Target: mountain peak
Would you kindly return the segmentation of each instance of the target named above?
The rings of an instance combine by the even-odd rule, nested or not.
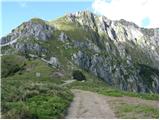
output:
[[[79,11],[74,13],[70,13],[65,16],[71,21],[75,21],[75,19],[89,19],[93,17],[94,16],[95,16],[92,12],[85,10],[87,11]]]
[[[66,14],[69,15],[82,16],[88,15],[92,15],[95,14],[90,11],[86,10],[82,11],[78,11],[73,13]]]

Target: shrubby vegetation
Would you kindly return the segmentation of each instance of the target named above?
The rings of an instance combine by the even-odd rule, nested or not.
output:
[[[14,55],[15,56],[3,56],[2,59],[4,64],[2,66],[2,70],[6,70],[2,73],[3,78],[2,79],[2,87],[1,92],[2,104],[1,108],[2,112],[2,118],[63,118],[66,110],[72,100],[73,96],[70,90],[66,88],[62,88],[59,84],[63,82],[55,78],[52,74],[54,70],[54,69],[49,67],[47,64],[39,60],[31,60],[29,61],[23,57]],[[19,69],[15,70],[13,68],[17,65]],[[36,73],[40,73],[40,77],[36,77]]]
[[[75,79],[80,81],[85,80],[86,80],[86,78],[82,72],[78,70],[75,70],[76,71],[73,71],[72,75],[74,80]]]
[[[26,84],[18,87],[12,86],[14,87],[8,86],[10,85],[4,87],[11,87],[11,89],[7,88],[2,88],[2,112],[3,118],[63,118],[64,113],[69,104],[72,99],[72,95],[68,89],[64,88],[62,88],[54,84],[30,83],[31,84]]]
[[[6,55],[4,56],[3,56],[1,60],[1,66],[2,64],[1,68],[2,66],[1,73],[2,77],[6,77],[12,75],[14,75],[16,72],[21,71],[23,70],[26,63],[26,59],[24,57],[16,55]]]

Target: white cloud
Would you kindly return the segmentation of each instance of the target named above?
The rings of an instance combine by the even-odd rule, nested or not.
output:
[[[160,13],[159,15],[160,7],[160,0],[111,0],[111,2],[107,2],[106,0],[94,0],[93,4],[92,2],[92,7],[94,11],[94,12],[99,13],[109,18],[110,19],[116,20],[123,19],[130,21],[131,21],[142,27],[144,27],[142,23],[145,18],[148,18],[150,21],[148,26],[145,27],[159,27],[160,25]]]

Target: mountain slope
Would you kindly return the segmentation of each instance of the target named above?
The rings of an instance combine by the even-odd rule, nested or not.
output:
[[[61,87],[60,84],[62,84],[66,76],[56,69],[49,66],[48,65],[48,64],[44,62],[39,59],[34,58],[30,59],[26,59],[25,57],[17,55],[3,55],[1,61],[2,59],[2,73],[1,84],[2,82],[1,89],[1,110],[2,118],[6,118],[9,119],[9,118],[13,119],[33,118],[31,119],[40,118],[63,118],[64,116],[65,111],[69,105],[72,100],[73,96],[70,90],[64,87]],[[54,74],[61,73],[61,76],[56,75]]]
[[[36,18],[30,20],[30,21],[22,23],[20,26],[15,29],[8,35],[2,38],[1,37],[2,54],[19,54],[24,56],[27,58],[37,57],[48,63],[57,69],[63,69],[66,74],[70,75],[74,69],[78,67],[83,69],[97,76],[105,81],[109,84],[120,89],[125,90],[137,92],[149,92],[158,93],[159,86],[158,75],[159,70],[158,69],[159,60],[158,55],[159,46],[158,45],[159,40],[158,33],[158,29],[145,29],[139,27],[133,23],[125,21],[126,20],[114,21],[110,20],[103,16],[98,16],[94,14],[87,11],[78,12],[66,15],[56,20],[50,21],[44,21],[40,19]]]

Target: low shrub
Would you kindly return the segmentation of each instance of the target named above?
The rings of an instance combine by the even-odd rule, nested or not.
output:
[[[1,71],[1,77],[5,77],[10,76],[21,70],[23,70],[25,65],[25,58],[17,55],[4,55],[6,56],[2,56],[1,63],[1,68],[2,66]]]
[[[20,85],[22,86],[9,86],[12,84],[7,84],[6,88],[2,87],[2,118],[16,118],[14,119],[21,118],[33,118],[31,119],[38,118],[42,118],[46,119],[50,118],[63,118],[65,111],[69,105],[73,98],[73,95],[72,95],[70,90],[66,88],[63,88],[55,84],[47,83],[35,83],[31,82],[23,84],[21,84],[25,82],[20,82]],[[14,81],[13,79],[12,83]]]
[[[82,72],[78,70],[75,70],[76,71],[73,71],[72,75],[74,80],[75,79],[80,81],[85,80],[86,80],[86,78]]]

